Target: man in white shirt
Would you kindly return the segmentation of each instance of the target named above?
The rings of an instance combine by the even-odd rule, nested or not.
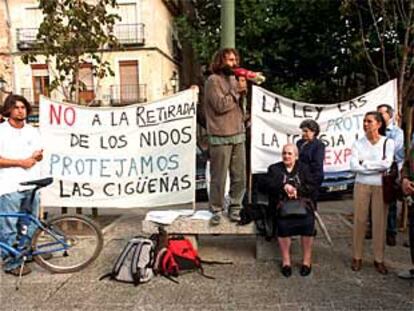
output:
[[[22,191],[19,183],[40,178],[40,165],[36,165],[43,157],[41,146],[40,136],[37,130],[25,122],[32,109],[29,103],[23,96],[12,94],[6,98],[2,112],[3,116],[7,118],[7,121],[0,124],[0,212],[19,212],[24,205],[30,200],[31,190]],[[11,245],[16,242],[17,232],[17,218],[10,218],[0,217],[0,241]],[[20,271],[21,260],[12,260],[8,259],[4,266],[4,270],[8,273],[18,276]],[[39,197],[36,196],[31,207],[32,214],[37,216],[39,205]],[[32,272],[28,266],[24,266],[22,273],[24,275]],[[33,235],[34,226],[29,226],[28,231],[29,236]],[[8,256],[2,252],[2,258],[4,259]]]

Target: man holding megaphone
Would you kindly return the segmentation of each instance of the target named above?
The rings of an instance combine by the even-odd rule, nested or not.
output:
[[[248,90],[246,85],[238,84],[234,70],[239,66],[239,54],[235,49],[231,48],[220,49],[214,56],[210,68],[212,73],[206,81],[204,98],[210,157],[210,173],[211,177],[209,207],[214,216],[210,219],[210,225],[219,225],[224,207],[225,186],[228,170],[230,178],[230,203],[228,213],[229,219],[234,222],[240,221],[239,214],[246,186],[245,159],[245,138],[244,113],[239,101],[242,94]]]

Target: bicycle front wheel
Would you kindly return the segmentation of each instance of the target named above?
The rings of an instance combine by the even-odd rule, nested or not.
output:
[[[39,254],[34,256],[35,262],[45,269],[54,273],[69,273],[79,271],[91,264],[99,255],[103,246],[103,238],[102,233],[97,224],[87,217],[80,215],[63,215],[51,220],[47,223],[46,230],[38,229],[35,233],[32,240],[32,251]]]

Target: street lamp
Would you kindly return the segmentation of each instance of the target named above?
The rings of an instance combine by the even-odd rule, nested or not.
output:
[[[4,94],[8,95],[12,93],[7,91],[6,92],[6,87],[7,83],[1,75],[0,78],[0,111],[3,104],[3,100],[4,96],[3,94]],[[0,121],[1,123],[1,119]]]
[[[7,82],[2,78],[4,77],[0,77],[0,91],[6,93],[5,88],[7,84]]]
[[[173,71],[172,78],[171,76],[170,81],[173,91],[173,93],[176,93],[177,92],[178,82],[179,81],[178,76],[176,71]]]

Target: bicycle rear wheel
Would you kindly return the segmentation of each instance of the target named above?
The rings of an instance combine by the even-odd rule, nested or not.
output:
[[[35,233],[32,240],[32,248],[33,252],[42,252],[34,257],[35,262],[45,269],[54,273],[69,273],[79,271],[91,264],[99,255],[103,246],[103,238],[102,233],[97,224],[87,217],[80,215],[63,215],[49,221],[46,226],[47,230],[38,229]],[[43,254],[52,253],[52,258],[46,260]]]

